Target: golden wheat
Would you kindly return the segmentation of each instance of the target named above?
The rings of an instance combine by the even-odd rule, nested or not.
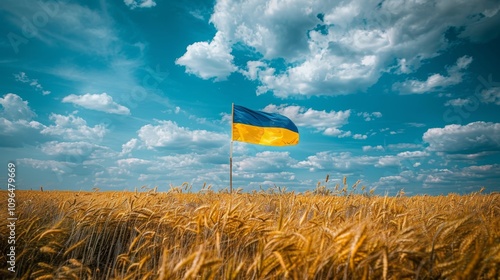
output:
[[[344,177],[342,188],[329,189],[319,184],[316,190],[302,194],[287,191],[282,188],[250,193],[215,192],[205,187],[198,193],[190,193],[191,187],[187,184],[172,188],[168,193],[158,192],[156,188],[143,192],[108,192],[18,191],[17,254],[15,275],[5,269],[0,271],[0,278],[16,277],[24,279],[310,279],[424,279],[432,278],[471,279],[500,279],[500,195],[476,193],[468,195],[428,196],[405,197],[402,191],[396,197],[374,196],[369,193],[355,194],[358,182],[349,188]],[[1,224],[0,235],[7,236],[7,226]],[[6,263],[6,255],[0,255],[0,262]],[[6,217],[0,216],[2,223],[6,222]]]

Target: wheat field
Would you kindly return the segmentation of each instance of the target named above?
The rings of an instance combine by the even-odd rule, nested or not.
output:
[[[445,196],[404,196],[401,192],[397,197],[379,196],[368,193],[359,194],[343,192],[333,194],[319,186],[315,191],[300,194],[279,189],[248,193],[215,192],[207,189],[194,193],[176,187],[169,191],[117,192],[17,191],[16,262],[16,274],[1,268],[0,278],[39,279],[500,279],[500,195],[476,193],[465,195],[452,194]],[[7,239],[6,215],[2,209],[0,234],[3,241]],[[6,264],[6,255],[2,254],[0,262]],[[3,252],[7,251],[7,242],[2,242]]]

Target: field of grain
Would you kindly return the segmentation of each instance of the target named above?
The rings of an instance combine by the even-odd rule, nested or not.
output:
[[[175,189],[168,192],[107,192],[17,191],[16,262],[16,275],[1,267],[0,278],[45,279],[500,279],[500,195],[477,193],[466,195],[395,197],[376,196],[369,193],[334,195],[319,191],[302,194],[281,191],[244,193],[211,192],[188,193]],[[7,218],[5,208],[0,214],[2,251],[7,253]],[[7,263],[4,252],[0,258],[2,264]],[[5,198],[7,193],[2,191],[1,196]]]

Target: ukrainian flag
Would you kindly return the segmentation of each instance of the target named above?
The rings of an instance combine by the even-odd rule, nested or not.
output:
[[[279,114],[256,111],[237,105],[233,105],[232,139],[232,140],[270,146],[285,146],[298,144],[299,140],[299,133],[297,127],[291,120],[284,116]]]

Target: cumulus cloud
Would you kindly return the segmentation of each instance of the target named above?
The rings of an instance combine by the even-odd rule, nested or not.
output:
[[[465,98],[461,98],[453,99],[448,101],[443,105],[447,106],[460,107],[468,106],[472,108],[478,105],[478,101],[485,104],[489,104],[500,105],[500,87],[496,86],[492,87],[491,86],[485,89],[471,97]]]
[[[367,135],[359,134],[354,134],[352,138],[355,139],[359,140],[363,140],[367,139],[368,136]]]
[[[124,2],[130,9],[141,8],[150,8],[156,6],[156,2],[153,0],[124,0]]]
[[[371,146],[367,145],[368,146],[363,146],[362,148],[363,152],[374,151],[383,151],[385,150],[383,146],[379,145],[375,146]]]
[[[117,160],[118,167],[130,167],[138,165],[145,165],[151,163],[149,162],[151,161],[142,159],[136,158],[128,158],[124,159]]]
[[[401,152],[395,155],[387,155],[379,157],[377,162],[375,165],[375,167],[401,166],[402,165],[402,161],[412,160],[420,158],[428,157],[429,155],[427,152],[423,151],[404,151],[406,152]]]
[[[447,153],[468,154],[473,154],[481,152],[496,151],[500,151],[500,123],[480,122],[473,122],[466,125],[458,125],[456,124],[448,125],[443,128],[431,128],[426,131],[423,136],[423,140],[429,144],[428,150]]]
[[[487,165],[476,165],[465,167],[461,170],[465,173],[468,174],[472,174],[476,176],[484,176],[495,175],[499,176],[500,174],[500,164],[489,164]]]
[[[66,156],[66,159],[81,161],[88,158],[96,151],[102,151],[109,150],[109,148],[91,143],[82,141],[70,142],[49,141],[44,143],[39,146],[42,152],[48,155],[55,156]]]
[[[427,152],[423,151],[404,151],[406,152],[401,152],[396,155],[400,158],[415,158],[426,157],[430,155]]]
[[[332,170],[342,172],[351,172],[363,169],[368,166],[379,168],[395,166],[401,166],[403,161],[406,161],[428,157],[429,153],[422,151],[412,151],[414,152],[407,151],[399,153],[395,155],[379,155],[381,156],[354,155],[349,152],[319,152],[312,156],[308,156],[306,160],[300,161],[293,167],[302,168],[307,168],[311,171],[326,170]],[[383,148],[378,146],[374,147],[369,146],[365,146],[364,151],[377,150],[383,150]]]
[[[125,178],[129,181],[136,180],[148,182],[149,186],[168,182],[174,185],[184,183],[188,177],[194,188],[201,186],[205,182],[218,185],[227,185],[227,154],[221,156],[220,149],[198,149],[194,152],[183,153],[184,151],[177,149],[168,155],[164,156],[142,158],[138,157],[128,157],[116,160],[114,166],[109,167],[106,171],[107,175],[115,177]],[[119,183],[125,187],[129,187],[130,183],[127,184]],[[100,178],[106,178],[106,174],[102,174]]]
[[[473,61],[472,57],[467,56],[463,56],[458,58],[455,65],[452,66],[447,69],[448,76],[444,76],[438,73],[432,75],[428,77],[426,81],[412,80],[407,80],[403,82],[398,82],[393,85],[393,90],[398,91],[403,94],[419,94],[431,92],[443,89],[447,87],[461,83],[463,78],[464,72]]]
[[[45,127],[44,125],[36,121],[17,120],[13,121],[5,118],[0,118],[0,133],[6,137],[11,138],[19,143],[19,139],[28,140],[34,140],[32,135],[36,135],[39,131]]]
[[[380,112],[371,112],[373,113],[365,112],[361,112],[357,113],[357,116],[361,116],[366,121],[371,121],[377,118],[381,118],[382,117],[382,113]]]
[[[126,143],[122,145],[122,150],[120,154],[123,155],[129,154],[134,149],[138,146],[138,139],[134,138],[133,138]]]
[[[298,106],[277,105],[271,104],[265,107],[263,111],[271,113],[278,113],[286,116],[292,120],[297,126],[308,127],[314,128],[317,132],[321,132],[326,135],[336,136],[340,137],[341,136],[350,136],[350,133],[346,135],[346,132],[340,130],[339,128],[348,123],[351,111],[350,110],[342,111],[330,111],[328,112],[324,110],[320,111],[309,108]]]
[[[221,145],[226,141],[228,141],[228,135],[203,130],[191,130],[188,128],[178,126],[175,122],[169,121],[158,121],[156,125],[149,124],[140,128],[138,132],[138,136],[144,146],[149,149],[160,148],[174,149],[192,147],[212,147]]]
[[[482,102],[485,103],[492,103],[496,105],[500,105],[500,87],[491,87],[491,88],[483,90],[481,93],[480,97]]]
[[[12,93],[8,93],[2,98],[0,98],[0,105],[2,105],[2,109],[0,112],[0,116],[7,119],[15,121],[20,120],[30,120],[37,115],[29,108],[28,101],[24,101],[21,97],[17,95]]]
[[[393,185],[399,186],[400,184],[404,184],[409,182],[408,178],[406,178],[400,175],[394,175],[392,176],[385,176],[380,178],[377,185],[383,186],[386,185],[392,186]]]
[[[73,171],[73,169],[77,164],[69,162],[64,162],[53,160],[43,160],[28,158],[17,159],[18,166],[27,166],[35,169],[44,170],[49,170],[58,174],[62,174],[69,173]]]
[[[0,135],[2,135],[0,142],[1,146],[17,147],[21,146],[25,143],[34,143],[39,140],[34,135],[39,136],[39,131],[44,128],[44,125],[32,119],[36,117],[36,113],[29,107],[28,102],[24,100],[19,96],[10,92],[0,99],[1,110],[0,111]]]
[[[67,96],[63,98],[62,102],[67,103],[72,103],[76,105],[80,106],[84,108],[108,113],[126,115],[130,115],[130,110],[126,107],[119,104],[113,101],[113,98],[106,93],[98,94],[92,94],[88,93],[83,95],[76,95],[72,94]]]
[[[236,171],[242,171],[250,173],[255,172],[265,173],[280,172],[285,169],[295,164],[296,161],[292,158],[288,152],[278,152],[267,151],[258,153],[254,156],[248,156],[241,158],[237,158],[234,163]]]
[[[37,91],[42,92],[43,95],[47,95],[51,93],[50,91],[46,90],[44,90],[42,85],[39,83],[37,79],[30,79],[25,72],[20,72],[16,74],[14,74],[14,77],[17,82],[27,83]]]
[[[72,114],[66,116],[52,113],[49,118],[50,120],[54,122],[54,125],[47,126],[42,129],[41,133],[46,135],[59,136],[66,140],[73,140],[78,141],[83,140],[92,141],[101,140],[105,135],[107,130],[103,124],[99,124],[92,127],[87,126],[87,122],[83,119]]]
[[[376,163],[375,162],[375,167],[384,168],[382,167],[387,167],[400,166],[401,162],[401,158],[397,157],[398,156],[388,155],[390,156],[385,156],[379,157]]]
[[[260,85],[256,93],[272,92],[279,97],[294,95],[329,95],[348,94],[365,89],[377,82],[383,72],[411,73],[419,68],[423,61],[437,56],[451,45],[447,33],[454,29],[458,38],[473,38],[478,41],[489,40],[486,36],[475,36],[475,34],[489,33],[489,38],[498,33],[495,27],[500,15],[500,4],[485,0],[473,3],[465,1],[456,2],[446,1],[421,2],[415,1],[402,3],[394,1],[367,1],[357,0],[345,2],[295,0],[266,2],[255,0],[238,1],[217,1],[210,20],[217,30],[217,34],[212,41],[224,46],[218,56],[225,57],[225,65],[220,65],[221,59],[215,59],[217,67],[207,68],[206,63],[193,63],[185,69],[204,78],[226,76],[235,69],[231,53],[233,47],[244,48],[258,58],[242,63],[238,70],[249,79],[256,80]],[[443,76],[438,74],[423,82],[412,85],[421,90],[454,84],[460,79],[458,74]],[[197,42],[183,55],[191,58],[193,53],[209,54],[212,43]],[[456,69],[465,69],[468,61],[466,57],[456,63]],[[226,69],[221,76],[220,69]]]
[[[195,170],[201,168],[201,161],[202,155],[194,153],[189,153],[187,154],[182,154],[165,156],[159,157],[159,159],[153,166],[149,169],[155,171],[176,170],[184,169],[186,168]]]
[[[467,190],[470,191],[469,187],[474,187],[478,189],[483,186],[490,187],[488,186],[495,187],[498,183],[498,179],[500,179],[500,164],[488,164],[486,165],[474,165],[463,167],[456,167],[448,169],[447,168],[441,169],[432,169],[427,171],[420,176],[423,182],[423,188],[430,188],[437,187],[442,188],[448,186],[452,186],[454,191],[463,191]]]
[[[332,169],[338,171],[348,172],[360,169],[364,166],[372,166],[378,161],[378,157],[370,156],[354,156],[349,152],[345,152],[337,153],[324,151],[326,152],[319,152],[312,156],[308,156],[306,160],[300,161],[294,167],[301,168],[307,168],[311,172],[319,170],[330,170]]]
[[[176,64],[186,67],[186,72],[193,74],[203,79],[208,79],[215,78],[215,80],[224,80],[233,72],[237,70],[233,63],[234,58],[231,54],[231,49],[229,44],[224,37],[223,33],[218,32],[211,42],[197,42],[188,46],[185,54],[176,60]]]
[[[326,128],[324,132],[325,135],[338,137],[339,138],[351,137],[352,135],[351,131],[343,131],[337,128],[331,127],[330,128]]]

